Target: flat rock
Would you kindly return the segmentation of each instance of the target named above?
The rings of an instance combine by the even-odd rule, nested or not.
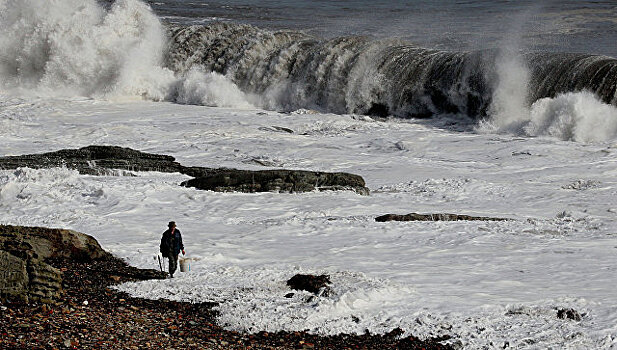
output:
[[[200,189],[224,192],[229,192],[233,191],[250,193],[255,192],[308,192],[316,190],[352,190],[362,194],[369,194],[362,176],[346,173],[330,173],[295,170],[263,170],[259,171],[237,170],[224,170],[212,175],[197,178],[183,182],[182,186],[193,187]]]
[[[296,170],[268,170],[254,171],[223,168],[193,167],[186,167],[175,161],[173,156],[147,153],[131,149],[114,146],[88,146],[78,149],[68,149],[47,153],[16,156],[0,157],[0,169],[16,169],[20,167],[27,167],[37,169],[43,168],[62,167],[77,170],[80,174],[97,175],[130,175],[132,171],[154,171],[171,173],[178,172],[195,178],[185,182],[181,185],[198,189],[225,192],[233,191],[242,192],[305,192],[317,190],[351,190],[361,194],[369,194],[362,176],[346,173],[333,173]]]
[[[41,168],[64,167],[77,170],[82,174],[97,175],[112,175],[111,170],[117,169],[133,171],[181,172],[182,166],[171,156],[152,154],[115,146],[89,146],[78,149],[68,149],[45,153],[4,157],[0,158],[0,169],[15,169],[19,167],[27,167],[37,169]]]
[[[388,214],[376,217],[375,221],[379,222],[398,221],[505,221],[510,220],[505,218],[484,217],[454,214],[445,213],[429,214],[410,213],[405,215],[395,214]]]

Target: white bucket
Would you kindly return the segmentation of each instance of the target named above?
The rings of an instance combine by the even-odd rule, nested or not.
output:
[[[181,258],[179,259],[180,271],[182,272],[186,272],[190,271],[190,261],[193,259],[187,258]]]

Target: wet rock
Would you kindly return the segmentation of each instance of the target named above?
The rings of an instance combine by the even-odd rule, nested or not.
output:
[[[0,294],[0,301],[5,302],[9,301],[26,303],[37,301],[48,303],[52,303],[59,298],[62,292],[62,283],[61,272],[48,264],[34,257],[31,253],[24,256],[16,256],[6,251],[0,250]]]
[[[294,132],[293,130],[285,127],[276,126],[272,126],[270,127],[260,127],[257,129],[264,131],[282,132],[285,133],[293,134]]]
[[[36,227],[31,227],[4,225],[0,225],[0,249],[6,251],[10,252],[14,255],[23,257],[29,254],[33,257],[41,260],[60,257],[82,260],[100,259],[109,256],[109,253],[105,252],[94,238],[85,234],[70,230]]]
[[[352,190],[362,194],[368,194],[369,190],[365,186],[363,178],[357,175],[345,173],[331,173],[296,170],[271,170],[255,171],[220,168],[194,167],[186,167],[175,161],[174,157],[163,155],[142,152],[128,148],[113,146],[89,146],[78,149],[69,149],[46,153],[18,156],[0,157],[0,169],[16,169],[20,167],[40,168],[64,167],[76,170],[81,174],[98,175],[130,175],[129,171],[139,171],[178,172],[196,178],[185,182],[181,185],[204,190],[223,191],[256,192],[304,192],[318,190]]]
[[[573,309],[558,309],[557,313],[557,317],[561,319],[570,319],[576,321],[581,321],[582,319],[580,313]]]
[[[388,214],[376,217],[375,221],[379,222],[398,221],[505,221],[510,220],[505,218],[483,217],[464,215],[443,213],[431,214],[425,214],[411,213],[406,215],[394,214]]]
[[[40,168],[63,167],[78,170],[81,174],[100,175],[114,175],[111,169],[120,169],[134,171],[146,171],[179,172],[182,167],[174,158],[170,156],[146,153],[127,148],[112,146],[88,146],[78,149],[69,149],[46,153],[6,157],[0,158],[0,169],[15,169],[19,167]]]
[[[329,275],[317,275],[301,274],[297,274],[287,281],[287,285],[292,289],[297,290],[302,290],[310,292],[317,295],[321,292],[321,295],[328,296],[330,292],[330,288],[328,285],[331,283]]]
[[[207,176],[197,178],[183,182],[182,185],[188,187],[194,187],[199,189],[226,192],[230,191],[245,192],[308,192],[316,190],[353,190],[361,194],[368,194],[368,190],[365,186],[364,180],[360,176],[347,173],[330,173],[294,170],[268,170],[254,171],[229,169]]]
[[[0,300],[7,301],[28,302],[37,301],[51,303],[58,299],[62,293],[62,278],[61,271],[48,264],[45,259],[56,258],[68,258],[76,260],[88,260],[104,258],[110,256],[100,246],[96,240],[90,236],[73,231],[56,229],[0,225],[0,288]]]
[[[375,104],[372,104],[368,111],[366,113],[367,115],[372,116],[380,117],[384,118],[391,114],[387,105],[378,103],[373,103]]]
[[[384,333],[384,337],[391,338],[396,338],[401,337],[404,333],[404,331],[400,328],[398,327],[396,328],[385,334]]]
[[[28,285],[27,260],[10,254],[10,253],[4,251],[0,251],[0,301],[13,300],[23,302],[28,302]]]

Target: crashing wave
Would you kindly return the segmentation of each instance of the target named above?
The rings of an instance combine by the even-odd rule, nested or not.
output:
[[[54,96],[84,96],[110,99],[132,97],[189,104],[242,108],[258,107],[289,111],[308,109],[326,112],[406,117],[428,117],[441,114],[462,115],[481,120],[489,129],[532,135],[551,135],[566,139],[593,141],[610,139],[617,134],[611,121],[617,113],[617,59],[598,55],[562,53],[521,53],[515,50],[448,51],[420,48],[400,40],[376,40],[361,36],[353,36],[325,39],[294,31],[269,31],[242,24],[218,23],[196,26],[171,26],[166,29],[149,6],[138,0],[117,0],[102,6],[94,0],[61,0],[50,2],[34,0],[0,0],[0,28],[5,35],[0,38],[0,88]],[[605,126],[608,131],[597,135],[587,129]],[[591,113],[601,112],[601,117],[579,110],[582,106],[591,106]],[[568,93],[577,93],[585,96],[559,98]],[[546,98],[558,100],[551,104]]]
[[[204,26],[175,27],[171,29],[171,46],[167,56],[167,66],[177,72],[184,72],[196,64],[229,77],[244,91],[261,97],[259,103],[266,107],[288,109],[308,108],[339,113],[392,114],[403,117],[421,117],[441,113],[459,113],[478,118],[488,116],[502,72],[498,61],[501,55],[498,50],[452,52],[419,48],[398,40],[376,41],[363,37],[346,37],[324,40],[298,32],[286,31],[271,32],[246,25],[223,23],[214,23]],[[595,94],[605,103],[616,105],[617,60],[609,57],[584,54],[550,53],[530,53],[520,55],[521,69],[528,69],[529,79],[525,98],[528,106],[536,100],[568,92],[587,91]]]

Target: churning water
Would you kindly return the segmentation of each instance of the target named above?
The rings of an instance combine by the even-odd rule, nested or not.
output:
[[[3,0],[0,26],[7,35],[0,39],[0,76],[3,87],[44,93],[111,98],[137,97],[160,101],[227,107],[255,107],[288,111],[305,108],[326,112],[419,118],[454,115],[461,119],[480,120],[479,130],[502,131],[533,135],[546,133],[567,139],[587,141],[610,138],[615,134],[613,105],[617,104],[617,60],[612,58],[617,31],[613,26],[617,8],[609,2],[502,2],[468,1],[461,4],[444,1],[372,2],[360,0],[342,2],[320,1],[195,1],[167,0],[144,2],[133,0],[105,2],[68,0],[49,2],[29,0]],[[601,117],[587,115],[586,109],[597,112],[596,104],[607,104]],[[601,136],[588,132],[602,128]],[[561,97],[573,93],[581,96]]]

